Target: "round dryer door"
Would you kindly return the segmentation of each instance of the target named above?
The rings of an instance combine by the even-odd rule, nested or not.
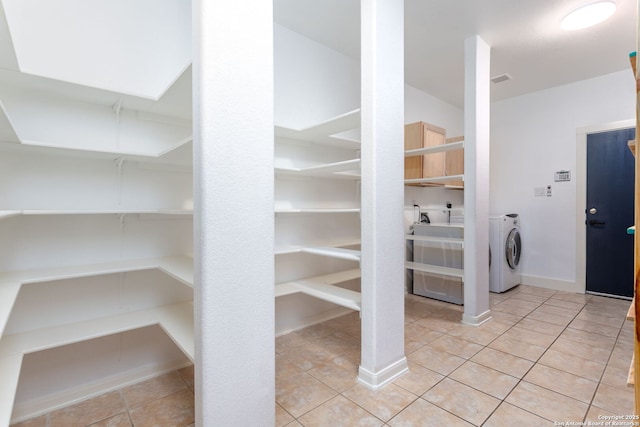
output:
[[[521,239],[520,234],[518,229],[514,228],[510,232],[506,240],[506,246],[505,250],[506,258],[508,264],[511,269],[515,269],[519,263],[521,252]]]

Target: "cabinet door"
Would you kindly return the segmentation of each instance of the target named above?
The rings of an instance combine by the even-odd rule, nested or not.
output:
[[[405,134],[404,138],[405,144],[405,150],[409,150],[423,148],[423,129],[422,122],[418,122],[405,125]],[[405,179],[415,179],[422,178],[423,162],[423,156],[414,156],[412,157],[405,157]]]
[[[445,176],[445,152],[425,155],[423,161],[423,178],[429,178]],[[445,130],[441,128],[425,123],[423,123],[423,145],[425,148],[445,144]]]
[[[405,179],[416,179],[423,178],[440,177],[445,175],[445,153],[434,153],[420,156],[409,157],[405,158]],[[445,143],[445,130],[436,126],[421,122],[414,123],[405,125],[405,150],[431,147]],[[440,184],[426,184],[429,185],[442,185]]]
[[[447,176],[454,175],[464,174],[464,149],[446,151],[445,162],[445,172]],[[446,186],[457,187],[463,187],[465,183],[461,180],[457,180],[455,181],[448,181]],[[465,140],[463,136],[460,137],[450,138],[446,140],[446,143],[451,143]]]

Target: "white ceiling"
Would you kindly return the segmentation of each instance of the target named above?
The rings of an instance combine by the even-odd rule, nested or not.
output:
[[[635,0],[616,0],[619,8],[611,19],[593,28],[574,32],[564,32],[559,27],[560,21],[565,14],[588,0],[405,0],[405,74],[407,83],[456,106],[463,107],[464,39],[478,33],[492,48],[492,75],[510,73],[512,80],[492,85],[492,100],[497,100],[622,70],[630,70],[628,54],[635,49]],[[171,52],[174,67],[160,79],[168,90],[157,102],[158,90],[152,95],[141,97],[122,95],[133,91],[111,87],[122,78],[114,78],[117,73],[107,67],[99,67],[104,61],[93,58],[86,62],[99,66],[88,71],[106,71],[104,85],[62,78],[68,82],[18,73],[20,54],[15,51],[19,30],[26,42],[37,46],[60,27],[34,33],[26,10],[14,15],[21,18],[20,28],[11,28],[8,16],[15,7],[29,5],[31,13],[43,13],[38,4],[47,0],[0,0],[0,79],[0,83],[14,87],[39,87],[102,103],[114,103],[119,100],[127,107],[188,118],[191,114],[191,74],[184,56],[185,37],[181,37],[176,45],[175,31],[190,34],[189,14],[164,13],[164,23],[176,21],[174,31],[146,29],[165,45],[170,36],[169,49],[158,48],[154,38],[146,40],[153,48],[148,49],[135,45],[135,52],[145,52],[144,59],[157,58],[157,64],[165,64],[167,52]],[[280,24],[358,60],[360,31],[359,0],[274,0],[274,20]],[[109,45],[113,40],[126,41],[126,35],[137,38],[138,26],[131,26],[127,32],[119,24],[118,13],[93,15],[98,23],[108,15],[114,18],[110,23],[100,23],[102,31],[88,32],[78,25],[79,39],[91,34]],[[131,3],[126,0],[104,2],[113,8],[122,7],[144,20],[157,21],[158,9],[153,6],[157,0],[141,0]],[[79,17],[72,12],[81,0],[59,0],[47,14]],[[164,0],[171,8],[190,10],[190,0]],[[130,71],[136,57],[125,62],[118,56],[108,62]],[[148,76],[148,69],[138,73],[129,72],[128,77]],[[54,62],[63,62],[57,54],[50,56]],[[119,49],[106,49],[113,54],[118,55]],[[70,30],[70,23],[62,27]],[[154,10],[152,15],[143,11]],[[59,41],[58,47],[66,45]]]
[[[477,34],[491,46],[491,76],[509,72],[513,80],[491,85],[493,101],[626,69],[630,70],[628,54],[636,49],[635,0],[616,0],[618,8],[613,17],[605,22],[589,29],[567,32],[560,29],[560,21],[567,13],[590,0],[405,0],[405,80],[411,85],[459,107],[463,107],[464,42],[466,38]],[[274,20],[284,26],[354,58],[359,58],[359,0],[275,0]]]

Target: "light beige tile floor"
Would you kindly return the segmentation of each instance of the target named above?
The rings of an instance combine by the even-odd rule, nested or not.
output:
[[[77,404],[57,410],[33,419],[13,425],[13,427],[88,427],[193,427],[195,419],[194,409],[193,374],[193,366],[186,368],[86,400]]]
[[[415,296],[407,296],[405,312],[405,350],[411,371],[376,393],[356,383],[360,352],[360,324],[357,312],[276,338],[276,426],[336,427],[369,426],[407,427],[412,426],[553,426],[555,422],[576,422],[599,421],[598,415],[627,415],[633,412],[633,389],[625,386],[633,349],[633,322],[624,320],[630,302],[603,297],[559,292],[521,285],[503,294],[491,294],[493,319],[477,328],[461,324],[462,307]],[[89,426],[134,427],[146,426],[173,427],[191,426],[193,422],[193,369],[187,368],[15,425],[19,427]]]
[[[503,294],[491,294],[493,320],[478,327],[461,325],[462,307],[413,296],[407,296],[405,308],[405,346],[410,372],[383,390],[372,392],[356,384],[359,344],[359,318],[355,313],[327,322],[308,331],[302,330],[275,339],[278,353],[276,409],[279,415],[276,426],[419,426],[553,426],[555,422],[574,422],[598,421],[598,415],[627,415],[633,413],[633,389],[625,386],[633,349],[633,322],[624,320],[630,302],[603,297],[573,294],[525,286],[519,286]],[[346,345],[326,350],[338,360],[350,359],[351,364],[341,365],[339,384],[331,385],[332,375],[321,376],[322,371],[307,366],[315,363],[311,356],[302,364],[298,358],[322,339],[337,335]],[[304,396],[312,396],[307,382],[289,377],[290,371],[285,361],[290,361],[314,378],[334,392],[325,394],[312,410]],[[330,356],[323,352],[323,361]],[[347,344],[354,348],[347,352]]]

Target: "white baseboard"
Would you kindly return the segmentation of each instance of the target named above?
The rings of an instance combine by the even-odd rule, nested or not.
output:
[[[540,276],[526,275],[522,274],[521,277],[521,284],[531,286],[561,291],[579,293],[584,294],[585,292],[584,286],[580,286],[577,282],[567,280],[544,277]]]
[[[189,366],[182,357],[180,360],[153,365],[149,365],[106,378],[71,389],[21,403],[16,403],[13,409],[11,423],[21,422],[47,413],[103,394],[112,391]]]
[[[361,366],[359,368],[358,383],[372,390],[376,390],[381,388],[407,372],[408,372],[408,363],[406,357],[402,357],[402,358],[376,373],[370,371]]]
[[[492,318],[490,309],[476,316],[471,316],[463,313],[462,323],[468,325],[474,326],[478,326],[488,321]]]

